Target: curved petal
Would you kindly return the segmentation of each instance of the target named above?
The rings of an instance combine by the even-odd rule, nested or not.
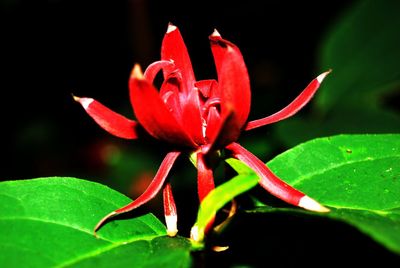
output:
[[[174,64],[172,61],[160,60],[162,61],[158,61],[154,62],[147,67],[144,73],[144,77],[152,84],[156,76],[161,69],[168,68],[173,68]]]
[[[225,110],[233,109],[234,113],[235,124],[241,129],[247,121],[250,110],[251,100],[250,83],[247,69],[240,50],[232,43],[221,38],[216,29],[210,37],[212,51],[217,69],[218,79],[222,108],[222,114],[227,113]]]
[[[304,209],[320,212],[326,212],[330,210],[321,205],[317,202],[303,193],[287,184],[276,176],[263,162],[251,153],[237,143],[232,143],[225,148],[229,150],[233,153],[233,156],[247,165],[259,176],[260,180],[259,182],[261,186],[273,195],[277,197],[290,204],[301,207],[306,208]]]
[[[125,206],[110,213],[100,220],[94,229],[95,233],[105,221],[111,217],[123,213],[130,211],[146,203],[150,200],[155,197],[155,195],[159,192],[163,185],[167,176],[173,165],[175,161],[180,154],[180,152],[174,151],[168,153],[161,164],[159,169],[157,173],[145,192],[132,202]]]
[[[260,119],[251,121],[246,125],[245,130],[250,130],[262,126],[280,121],[290,117],[295,114],[310,101],[319,87],[323,80],[331,71],[330,70],[321,74],[310,82],[310,83],[291,103],[281,110],[267,117]]]
[[[191,62],[188,53],[187,49],[180,32],[178,28],[174,25],[170,23],[168,27],[167,31],[163,39],[161,51],[161,59],[168,61],[173,61],[175,65],[175,69],[164,69],[164,78],[167,78],[171,71],[172,72],[178,70],[182,75],[183,86],[182,89],[185,94],[188,94],[195,82],[195,77],[193,71]]]
[[[171,73],[163,82],[160,89],[159,94],[165,105],[178,122],[182,122],[182,104],[181,106],[182,99],[179,93],[181,85],[181,77],[179,73]]]
[[[135,65],[129,82],[131,102],[136,116],[141,125],[153,136],[159,139],[182,146],[196,147],[196,145],[184,129],[178,122],[161,98],[157,90],[144,78],[139,66],[140,65]]]
[[[74,100],[80,103],[90,117],[92,117],[97,124],[105,130],[113,135],[121,138],[130,139],[134,139],[138,138],[140,126],[137,122],[129,119],[111,110],[99,102],[91,98],[73,96]]]

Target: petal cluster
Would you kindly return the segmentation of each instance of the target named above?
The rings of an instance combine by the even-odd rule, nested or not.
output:
[[[317,202],[279,179],[264,163],[236,142],[242,132],[283,120],[293,115],[308,103],[329,71],[321,74],[311,82],[294,101],[284,108],[271,116],[248,122],[250,110],[251,97],[249,77],[246,66],[239,48],[232,43],[222,38],[216,30],[209,37],[218,79],[196,80],[188,52],[179,30],[175,25],[169,24],[162,42],[161,59],[149,65],[143,74],[139,65],[134,66],[129,81],[129,90],[130,100],[137,121],[129,119],[109,109],[94,99],[74,97],[91,117],[105,130],[118,137],[128,139],[137,139],[144,135],[149,135],[170,145],[171,150],[165,157],[155,177],[143,194],[129,204],[105,216],[95,227],[95,232],[109,217],[135,209],[153,198],[158,192],[163,191],[165,217],[169,236],[174,236],[177,232],[177,212],[170,183],[167,179],[170,170],[177,158],[183,153],[189,153],[195,156],[195,162],[198,172],[198,193],[200,201],[214,188],[212,157],[221,150],[225,150],[233,157],[245,163],[257,173],[260,179],[260,183],[267,191],[290,204],[311,210],[324,212],[329,210]],[[152,84],[160,71],[163,76],[163,81],[159,90]]]

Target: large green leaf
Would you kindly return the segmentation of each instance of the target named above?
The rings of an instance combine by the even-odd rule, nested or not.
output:
[[[308,213],[336,219],[349,223],[364,232],[396,253],[400,253],[400,134],[381,134],[379,135],[340,135],[331,137],[315,139],[300,145],[278,156],[267,164],[283,180],[330,208],[331,212],[322,214],[307,212]],[[205,198],[200,209],[196,226],[201,229],[212,214],[237,195],[246,191],[256,184],[258,179],[253,172],[238,161],[228,161],[240,175],[225,184],[218,187]],[[266,206],[255,210],[268,212],[275,211],[306,211],[299,209],[277,208]],[[231,191],[237,187],[242,190]]]
[[[378,98],[371,98],[371,95],[381,94],[399,87],[400,77],[400,19],[398,15],[400,8],[400,2],[396,0],[386,0],[382,1],[369,0],[365,1],[358,1],[337,23],[333,25],[322,45],[320,55],[320,67],[324,70],[331,67],[334,71],[324,82],[315,100],[320,110],[329,110],[346,106],[352,107],[376,104]]]
[[[66,267],[72,266],[85,267],[89,266],[106,267],[187,267],[191,263],[189,254],[190,244],[183,238],[172,239],[165,236],[166,232],[164,225],[151,214],[141,215],[131,215],[125,218],[117,217],[108,222],[99,230],[97,239],[93,234],[93,228],[98,220],[110,212],[130,202],[129,198],[105,186],[92,182],[71,178],[54,177],[19,181],[9,181],[0,183],[0,246],[2,250],[0,257],[0,263],[2,267]]]

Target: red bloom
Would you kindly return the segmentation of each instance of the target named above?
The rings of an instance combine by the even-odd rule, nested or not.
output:
[[[173,237],[177,232],[177,217],[170,184],[165,181],[172,166],[182,151],[193,153],[197,155],[198,183],[198,191],[200,202],[214,187],[213,172],[207,160],[211,153],[224,149],[253,169],[260,176],[260,185],[272,194],[290,204],[310,210],[323,212],[329,210],[314,200],[280,180],[264,163],[236,142],[241,132],[279,121],[292,116],[311,99],[328,72],[323,73],[313,80],[295,100],[280,111],[270,116],[257,120],[248,122],[251,98],[249,77],[241,52],[234,44],[222,38],[216,30],[210,35],[211,47],[217,71],[218,81],[212,79],[196,81],[188,53],[178,28],[170,23],[162,43],[161,60],[151,64],[143,74],[138,64],[134,66],[129,82],[130,98],[137,121],[130,120],[110,110],[92,98],[75,98],[92,118],[104,129],[115,136],[128,139],[135,139],[146,132],[155,138],[171,144],[171,151],[166,156],[153,180],[144,193],[128,205],[110,213],[101,220],[95,228],[96,231],[108,217],[135,209],[153,198],[163,188],[164,206],[168,234]],[[164,79],[159,92],[152,84],[157,73],[162,70]],[[146,131],[138,131],[141,127]]]

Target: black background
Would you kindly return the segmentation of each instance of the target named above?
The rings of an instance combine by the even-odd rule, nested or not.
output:
[[[22,179],[55,175],[79,175],[86,172],[86,165],[80,155],[86,146],[98,137],[108,139],[109,135],[94,125],[77,104],[72,101],[71,94],[92,97],[113,109],[133,119],[133,114],[129,104],[127,84],[129,74],[134,63],[140,63],[144,68],[153,61],[158,60],[161,41],[170,21],[179,27],[190,53],[197,79],[215,78],[215,72],[208,39],[214,28],[218,29],[222,36],[238,45],[243,54],[249,70],[252,85],[253,103],[251,118],[266,115],[276,111],[286,104],[313,78],[324,70],[319,70],[316,65],[316,54],[320,40],[341,12],[351,5],[349,1],[333,1],[323,8],[312,1],[301,3],[294,1],[241,1],[237,3],[233,1],[138,1],[15,1],[2,2],[0,18],[1,22],[1,122],[3,138],[3,168],[0,175],[2,179]]]

